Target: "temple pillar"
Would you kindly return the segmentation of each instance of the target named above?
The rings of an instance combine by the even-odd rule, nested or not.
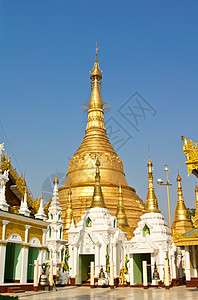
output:
[[[25,243],[28,243],[28,232],[31,227],[30,225],[25,225]]]
[[[129,269],[130,281],[130,285],[133,286],[134,284],[134,279],[133,264],[133,254],[131,258],[129,258]]]
[[[24,283],[23,284],[27,283],[27,278],[28,262],[28,253],[29,247],[25,245],[23,245],[21,251],[21,268],[20,283]]]
[[[195,247],[197,246],[193,245],[192,248],[193,262],[194,277],[197,277],[198,273],[197,275],[197,267],[196,258]]]
[[[2,222],[3,224],[2,237],[3,242],[5,240],[6,232],[6,225],[10,222],[6,220],[3,220]]]
[[[43,235],[42,240],[43,246],[46,246],[46,240],[48,229],[43,229],[42,232],[43,230]]]
[[[118,276],[117,271],[118,270],[117,263],[117,245],[115,245],[117,244],[113,245],[113,257],[112,261],[114,262],[114,277],[116,278]]]
[[[95,264],[96,262],[95,269],[95,277],[99,278],[98,277],[100,270],[100,245],[96,245],[95,254]]]
[[[1,243],[0,246],[0,260],[1,264],[0,279],[0,284],[3,284],[4,282],[5,265],[6,247],[6,243],[4,244],[5,243]]]
[[[191,280],[190,269],[190,255],[189,246],[185,246],[185,269],[186,277],[186,281],[190,281]]]

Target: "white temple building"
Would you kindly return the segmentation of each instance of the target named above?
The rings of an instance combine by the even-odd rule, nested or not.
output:
[[[128,256],[130,261],[129,265],[130,285],[133,286],[143,283],[142,268],[142,262],[147,260],[147,267],[148,283],[152,285],[157,285],[153,277],[154,269],[157,268],[159,275],[159,280],[163,282],[164,280],[164,263],[165,259],[169,259],[170,273],[170,280],[176,280],[177,275],[181,276],[181,269],[177,271],[177,260],[182,258],[177,249],[178,257],[176,257],[176,247],[174,246],[172,234],[163,216],[158,209],[158,202],[154,191],[152,163],[149,156],[148,169],[148,192],[146,202],[146,212],[141,216],[141,220],[134,232],[134,237],[129,241],[125,242],[124,246],[125,252]],[[178,263],[178,267],[182,264]]]
[[[109,269],[109,262],[114,261],[114,276],[119,277],[119,272],[124,260],[123,254],[124,254],[122,246],[124,241],[126,241],[126,233],[122,232],[118,227],[116,217],[112,216],[110,211],[106,208],[100,183],[99,159],[96,160],[96,171],[94,191],[91,206],[82,217],[80,221],[75,228],[74,222],[72,222],[70,229],[67,231],[70,257],[69,260],[71,283],[72,285],[84,283],[89,280],[90,272],[89,267],[92,260],[95,264],[95,277],[98,279],[101,268],[103,268],[106,278],[108,277]]]

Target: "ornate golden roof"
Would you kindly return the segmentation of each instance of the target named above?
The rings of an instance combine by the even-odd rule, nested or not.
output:
[[[185,205],[182,192],[181,179],[181,178],[178,171],[177,181],[178,185],[178,187],[177,191],[178,195],[177,204],[174,215],[174,221],[172,225],[172,229],[174,233],[178,233],[180,234],[186,232],[191,229],[192,229],[192,223],[191,223],[189,215]]]
[[[185,136],[182,136],[182,140],[184,141],[183,151],[187,159],[186,162],[185,162],[188,168],[188,176],[192,173],[194,173],[197,177],[198,175],[198,147],[197,143],[195,143],[190,139],[188,140],[183,137]]]
[[[27,193],[27,201],[30,207],[31,207],[31,211],[34,215],[37,212],[40,204],[40,198],[36,199],[31,195],[27,187],[25,179],[25,176],[21,175],[20,177],[16,170],[16,169],[12,167],[10,159],[10,155],[7,159],[7,155],[6,152],[2,158],[1,165],[1,167],[2,171],[9,170],[9,176],[11,176],[14,180],[16,184],[16,186],[13,186],[13,189],[18,189],[19,193],[20,195],[21,193],[21,197],[20,201],[25,194],[25,190]],[[17,212],[17,211],[14,206],[13,208],[11,203],[10,205],[10,208],[12,212]]]
[[[100,164],[99,158],[97,158],[96,163],[96,171],[95,180],[94,191],[91,206],[91,208],[97,207],[101,207],[105,208],[106,207],[105,204],[103,195],[100,183],[100,172],[99,168]]]
[[[145,204],[146,212],[156,212],[160,213],[160,210],[158,208],[158,201],[155,194],[153,182],[153,166],[149,155],[149,160],[147,165],[148,167],[148,191],[146,200]]]
[[[123,169],[123,164],[108,139],[104,121],[104,108],[100,92],[101,90],[101,85],[102,73],[99,68],[98,59],[97,54],[93,70],[90,75],[91,81],[91,94],[88,111],[88,119],[84,138],[80,146],[69,163],[69,166],[64,186],[59,188],[59,194],[60,204],[62,208],[63,218],[66,213],[66,206],[67,192],[71,184],[73,194],[72,197],[72,203],[74,218],[76,223],[80,220],[80,216],[82,213],[82,206],[85,212],[86,207],[90,207],[94,190],[95,182],[95,164],[98,157],[101,165],[100,170],[100,182],[106,206],[114,216],[116,214],[117,206],[117,200],[115,203],[115,199],[117,196],[117,191],[120,182],[122,189],[125,206],[125,210],[129,224],[134,230],[144,209],[144,204],[141,199],[137,196],[135,189],[128,186]]]

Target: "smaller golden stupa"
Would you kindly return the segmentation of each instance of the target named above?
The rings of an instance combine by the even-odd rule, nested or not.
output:
[[[153,167],[149,154],[149,160],[147,165],[148,167],[148,191],[146,200],[145,205],[145,212],[155,212],[160,213],[160,210],[158,208],[158,201],[155,194],[153,182]]]
[[[67,206],[65,220],[65,230],[68,230],[70,228],[72,221],[73,216],[72,203],[71,195],[72,195],[71,187],[70,186],[68,193],[68,197]]]
[[[132,238],[133,237],[133,233],[132,230],[128,224],[127,217],[125,211],[124,205],[122,191],[122,187],[120,183],[119,188],[118,206],[117,208],[116,215],[116,216],[119,227],[122,231],[127,233],[127,236],[126,236],[128,240]]]
[[[173,233],[177,233],[180,234],[184,233],[188,231],[193,227],[187,210],[185,205],[182,192],[181,179],[180,175],[179,174],[179,169],[177,179],[178,187],[177,191],[178,195],[177,203],[174,215],[174,220],[172,225],[172,229]]]
[[[99,168],[100,164],[99,158],[97,158],[96,163],[96,169],[95,182],[93,196],[91,206],[91,208],[97,207],[101,207],[106,208],[102,191],[100,181],[100,172]]]

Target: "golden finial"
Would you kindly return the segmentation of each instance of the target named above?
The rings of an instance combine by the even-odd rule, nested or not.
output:
[[[96,43],[96,58],[97,56],[97,52],[99,49],[98,45],[97,47],[97,41]]]
[[[191,223],[189,215],[184,202],[182,190],[181,179],[179,172],[179,168],[178,170],[177,181],[178,188],[177,186],[177,195],[178,193],[177,203],[174,215],[174,221],[172,227],[173,231],[178,233],[181,234],[191,229],[192,229],[192,223]]]
[[[57,171],[56,174],[54,181],[54,185],[55,183],[59,184],[59,178],[58,180]]]
[[[99,158],[97,158],[96,163],[96,171],[95,180],[94,191],[92,199],[91,208],[97,207],[101,207],[106,208],[104,200],[100,183],[100,168],[99,170],[100,163]]]
[[[146,200],[145,204],[146,210],[146,212],[155,212],[160,213],[159,209],[158,208],[158,201],[155,194],[153,182],[153,165],[150,158],[150,148],[149,151],[149,160],[147,165],[148,169],[148,191]]]

